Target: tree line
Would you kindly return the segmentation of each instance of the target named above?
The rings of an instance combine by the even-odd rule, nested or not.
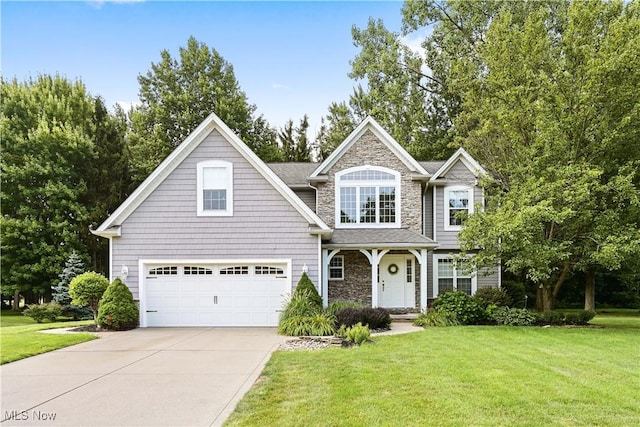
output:
[[[466,220],[461,237],[465,252],[474,253],[473,264],[481,266],[501,264],[506,272],[535,286],[541,308],[549,309],[569,277],[584,277],[587,309],[592,305],[596,278],[610,273],[628,286],[640,286],[640,194],[640,55],[640,2],[544,0],[535,2],[407,0],[402,7],[402,30],[390,32],[381,20],[371,18],[365,28],[352,27],[353,44],[360,50],[351,63],[351,77],[356,84],[350,97],[331,103],[314,140],[308,138],[308,116],[277,130],[251,104],[234,75],[233,67],[214,49],[191,37],[175,58],[166,49],[146,74],[138,76],[140,104],[127,112],[116,106],[110,113],[101,97],[90,94],[82,82],[45,74],[24,82],[2,80],[0,92],[2,145],[2,294],[23,293],[33,299],[48,294],[71,251],[77,250],[95,271],[105,271],[107,263],[106,241],[90,234],[88,226],[97,226],[213,110],[265,161],[308,161],[325,159],[365,116],[371,115],[418,160],[445,159],[461,145],[486,167],[490,176],[484,181],[486,208]],[[419,51],[408,47],[406,37],[422,37]]]

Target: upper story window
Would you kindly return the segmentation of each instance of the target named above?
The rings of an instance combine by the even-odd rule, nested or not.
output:
[[[231,162],[216,160],[199,162],[197,166],[197,202],[198,206],[197,211],[198,216],[233,216],[233,166]]]
[[[347,169],[336,174],[336,228],[366,227],[387,227],[391,228],[400,226],[400,174],[390,169],[380,167],[367,166]]]
[[[460,260],[457,261],[446,255],[435,255],[434,260],[436,264],[434,267],[434,283],[437,288],[434,292],[434,295],[439,295],[446,291],[461,291],[469,295],[475,294],[477,287],[477,280],[474,274],[467,271],[468,270],[466,261]]]
[[[444,229],[451,231],[460,230],[465,217],[473,213],[473,203],[474,197],[473,192],[473,188],[468,186],[452,186],[444,188]]]

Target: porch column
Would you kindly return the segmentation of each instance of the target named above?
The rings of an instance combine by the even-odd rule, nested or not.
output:
[[[420,253],[419,251],[413,249],[408,250],[415,256],[418,261],[420,265],[420,308],[422,312],[426,311],[427,307],[427,301],[428,297],[427,292],[427,256],[428,252],[427,249],[420,249]]]
[[[329,264],[331,260],[341,250],[334,250],[330,251],[327,249],[322,249],[322,284],[321,288],[323,304],[325,308],[328,306],[328,292],[329,270]]]
[[[371,277],[372,299],[372,307],[378,307],[379,303],[378,282],[378,266],[381,259],[390,250],[383,250],[373,249],[369,252],[368,250],[360,249],[360,252],[364,254],[370,262],[371,266]]]
[[[326,308],[328,305],[328,266],[329,268],[328,249],[322,249],[321,270],[322,268],[321,279],[321,289],[323,305]]]

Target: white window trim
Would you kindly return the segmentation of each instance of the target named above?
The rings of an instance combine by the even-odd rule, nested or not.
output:
[[[436,298],[440,294],[438,278],[438,260],[445,259],[452,259],[455,257],[448,255],[433,255],[433,264],[432,268],[433,272],[433,297]],[[471,295],[474,295],[477,291],[477,276],[476,272],[471,272]],[[457,288],[457,268],[454,267],[454,290],[458,289]]]
[[[402,223],[401,220],[401,176],[399,172],[387,168],[367,165],[349,168],[336,173],[334,178],[335,182],[335,194],[334,198],[335,218],[335,228],[400,228]],[[395,187],[395,222],[391,223],[341,223],[340,208],[340,189],[344,187]],[[340,178],[343,175],[360,170],[374,170],[383,172],[394,175],[395,179],[392,181],[373,180],[349,181],[341,182]],[[379,213],[379,200],[376,200],[376,209]],[[356,201],[359,206],[359,197]]]
[[[444,188],[443,211],[443,215],[444,231],[460,231],[463,227],[460,225],[449,225],[449,211],[450,210],[449,203],[449,195],[451,192],[464,190],[469,192],[469,208],[468,212],[470,216],[474,211],[474,188],[471,186],[458,185],[454,186],[448,186]]]
[[[331,281],[343,281],[344,279],[344,255],[335,255],[329,260],[328,271],[328,279]],[[331,271],[332,269],[337,270],[337,267],[331,267],[331,264],[330,264],[333,259],[341,259],[341,265],[340,269],[341,271],[341,275],[339,278],[335,278],[331,277]]]
[[[233,165],[231,162],[220,160],[209,160],[205,161],[202,161],[197,164],[197,216],[233,216]],[[226,210],[204,210],[203,195],[204,186],[203,181],[203,169],[211,167],[223,167],[227,169],[227,181],[225,186],[226,192]]]

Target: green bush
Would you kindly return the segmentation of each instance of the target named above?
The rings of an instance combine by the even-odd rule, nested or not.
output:
[[[308,315],[294,315],[290,316],[285,319],[280,321],[278,328],[279,334],[289,336],[326,336],[333,335],[335,331],[334,326],[335,322],[335,318],[327,313],[321,312]]]
[[[69,284],[69,293],[72,299],[71,304],[78,306],[88,306],[91,310],[93,315],[94,321],[97,325],[96,319],[100,300],[109,285],[109,281],[103,276],[95,272],[87,272],[74,277]]]
[[[97,323],[102,327],[112,330],[123,330],[132,329],[137,326],[139,317],[139,310],[128,287],[117,277],[107,288],[99,304]]]
[[[595,311],[589,310],[579,310],[577,313],[577,324],[582,325],[586,325],[591,320],[595,317],[596,313]]]
[[[23,315],[30,317],[38,323],[42,323],[43,320],[48,320],[54,322],[58,316],[62,315],[62,309],[61,305],[55,302],[49,303],[27,305],[27,309],[23,310]]]
[[[346,329],[345,336],[347,341],[357,345],[360,345],[365,342],[369,341],[371,333],[369,327],[360,323]]]
[[[304,273],[292,296],[285,302],[278,326],[278,331],[281,335],[294,336],[319,336],[334,335],[335,317],[331,313],[322,311],[322,302],[315,288],[312,283]]]
[[[526,309],[502,307],[497,307],[491,313],[493,320],[495,320],[497,324],[515,326],[530,326],[534,324],[537,318],[535,314]]]
[[[335,316],[336,316],[339,311],[346,308],[353,308],[358,309],[362,308],[362,304],[360,302],[350,301],[346,301],[343,300],[331,302],[325,310],[327,312]]]
[[[454,326],[460,324],[455,313],[449,312],[440,311],[436,311],[430,308],[427,312],[421,314],[413,321],[413,325],[423,327],[437,327]]]
[[[544,311],[546,312],[536,314],[538,318],[537,320],[539,324],[548,325],[563,325],[565,322],[565,313],[558,311]]]
[[[306,273],[303,273],[294,291],[294,295],[298,293],[305,293],[312,303],[316,305],[319,310],[321,310],[323,304],[322,299],[319,294],[315,286],[311,280]]]
[[[498,307],[510,307],[513,303],[513,301],[509,294],[506,293],[503,289],[499,288],[491,287],[479,289],[474,296],[482,300],[483,308],[486,309],[489,305],[494,305]]]
[[[477,323],[484,318],[485,311],[479,298],[472,297],[461,291],[450,291],[440,294],[432,304],[434,311],[454,313],[461,324],[465,325]]]
[[[526,294],[525,285],[520,282],[504,280],[501,284],[501,289],[503,290],[511,297],[513,306],[519,308],[525,308],[525,298]]]

